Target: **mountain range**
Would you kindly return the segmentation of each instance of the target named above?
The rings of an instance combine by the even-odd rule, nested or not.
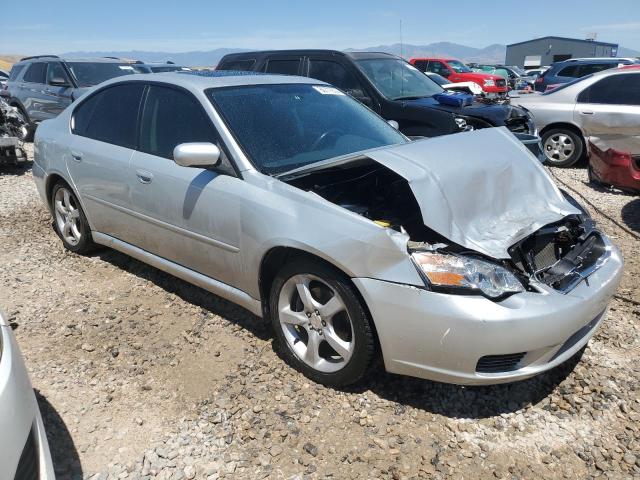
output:
[[[401,55],[406,58],[422,56],[449,56],[461,59],[466,62],[489,63],[500,63],[505,61],[506,46],[501,44],[493,44],[483,48],[477,48],[449,42],[439,42],[426,45],[400,44],[382,45],[364,48],[352,49],[345,49],[353,51],[378,51]],[[188,66],[215,66],[223,56],[229,53],[248,51],[247,49],[231,48],[218,48],[207,51],[195,51],[178,53],[146,51],[112,51],[94,52],[83,51],[69,52],[62,55],[73,57],[95,57],[110,56],[122,58],[142,60],[148,62],[161,62],[172,61],[178,64]],[[625,56],[640,57],[640,51],[619,47],[618,56]]]

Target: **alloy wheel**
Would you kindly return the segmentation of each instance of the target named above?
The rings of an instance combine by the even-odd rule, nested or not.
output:
[[[58,230],[66,243],[72,246],[78,245],[82,237],[82,233],[80,227],[80,211],[74,197],[66,187],[61,187],[56,192],[54,199],[55,220]]]
[[[278,313],[280,326],[289,347],[297,357],[310,367],[322,373],[333,373],[343,368],[349,361],[354,351],[355,341],[352,321],[345,303],[336,290],[319,277],[309,274],[299,274],[291,277],[283,284],[278,299]]]
[[[554,163],[564,162],[572,156],[576,148],[576,145],[571,137],[562,133],[556,133],[548,137],[544,144],[545,155],[550,162]]]

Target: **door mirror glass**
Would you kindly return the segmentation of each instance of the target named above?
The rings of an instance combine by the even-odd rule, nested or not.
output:
[[[393,120],[388,120],[388,122],[387,123],[394,128],[394,129],[399,130],[399,123],[397,121]]]
[[[174,148],[173,155],[176,164],[185,167],[200,167],[198,168],[214,167],[219,165],[221,153],[219,148],[214,144],[207,142],[195,142],[193,143],[183,143],[178,145]]]
[[[49,80],[49,84],[53,86],[66,87],[70,86],[69,85],[65,78],[60,77],[54,77]]]

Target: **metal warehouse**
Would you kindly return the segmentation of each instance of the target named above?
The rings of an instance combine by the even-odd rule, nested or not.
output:
[[[561,61],[572,58],[597,57],[616,57],[618,50],[618,45],[613,43],[600,42],[593,40],[584,40],[553,36],[548,36],[508,45],[507,44],[505,65],[515,65],[531,68],[549,65],[554,62]]]

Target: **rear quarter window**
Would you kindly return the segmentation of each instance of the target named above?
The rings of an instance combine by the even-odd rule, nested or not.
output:
[[[238,60],[232,60],[226,61],[222,63],[217,68],[217,70],[236,71],[252,71],[255,65],[256,61],[255,59],[240,59]]]
[[[14,65],[11,70],[9,76],[9,80],[11,81],[15,81],[23,70],[24,70],[25,65],[21,65]]]

